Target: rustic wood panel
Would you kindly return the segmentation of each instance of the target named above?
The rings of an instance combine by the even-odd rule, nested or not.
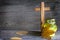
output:
[[[40,30],[40,13],[39,12],[36,12],[34,11],[34,8],[39,7],[40,6],[40,3],[41,1],[38,0],[36,1],[36,0],[26,0],[25,2],[24,0],[4,0],[4,1],[1,0],[0,2],[0,29],[12,29],[13,30],[13,29],[17,29],[18,30],[19,29],[19,30]],[[55,11],[57,11],[56,13],[59,14],[58,12],[60,7],[59,6],[60,4],[58,3],[58,5],[56,3],[57,7],[55,7],[56,9],[54,9],[54,5],[56,4],[54,2],[51,2],[49,1],[49,2],[47,1],[46,5],[45,5],[46,7],[49,6],[49,7],[52,7],[50,11],[47,11],[45,13],[46,16],[45,17],[48,18],[48,17],[52,17],[52,15],[54,14]],[[53,16],[59,19],[57,15],[56,16]],[[53,8],[53,9],[52,8]],[[58,10],[58,11],[57,10]],[[53,13],[53,14],[52,14]],[[47,16],[48,16],[48,17]]]

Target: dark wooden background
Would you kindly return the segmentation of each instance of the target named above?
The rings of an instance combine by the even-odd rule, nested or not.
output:
[[[34,9],[34,8],[39,7],[40,7],[40,4],[41,0],[0,0],[0,29],[3,30],[40,30],[40,12],[36,12]],[[50,11],[46,11],[45,14],[46,18],[52,17],[53,15],[54,18],[58,18],[55,20],[59,20],[59,15],[60,17],[59,13],[60,9],[59,11],[60,7],[59,4],[60,6],[60,4],[58,0],[57,1],[56,3],[56,0],[53,2],[52,0],[48,1],[49,0],[43,2],[45,2],[45,7],[50,7],[52,9]]]
[[[40,3],[42,0],[5,0],[0,0],[0,40],[7,40],[11,38],[12,37],[16,37],[14,36],[21,37],[21,36],[16,34],[17,31],[25,30],[28,31],[40,31],[40,12],[38,12],[34,11],[34,8],[39,7],[40,7]],[[55,37],[52,39],[56,40],[60,40],[60,0],[53,0],[55,1],[51,0],[43,0],[44,1],[45,3],[45,7],[49,7],[52,9],[49,11],[45,11],[45,18],[51,18],[52,17],[56,19],[56,23],[58,26],[58,30]],[[41,36],[31,36],[25,35],[27,36],[22,36],[22,39],[25,40],[43,40],[43,39],[39,37]]]

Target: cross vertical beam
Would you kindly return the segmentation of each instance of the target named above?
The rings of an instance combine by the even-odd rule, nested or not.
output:
[[[41,21],[43,25],[45,21],[45,17],[44,19],[45,16],[44,11],[44,2],[41,2]]]

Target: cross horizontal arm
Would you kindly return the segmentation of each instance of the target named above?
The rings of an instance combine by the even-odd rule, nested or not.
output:
[[[50,7],[45,7],[44,9],[45,11],[49,11],[50,9]],[[35,8],[35,11],[40,11],[42,9],[40,8]]]

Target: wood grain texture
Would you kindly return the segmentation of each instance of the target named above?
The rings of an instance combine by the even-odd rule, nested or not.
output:
[[[39,7],[40,7],[41,4],[39,3],[42,1],[38,0],[37,1],[35,0],[31,1],[33,0],[25,0],[27,1],[21,0],[3,0],[5,1],[1,0],[0,1],[0,29],[4,30],[2,29],[15,30],[40,30],[40,12],[36,12],[34,9],[34,8]],[[59,13],[59,7],[60,9],[59,5],[60,5],[59,3],[56,8],[56,11],[53,11],[49,10],[51,11],[46,11],[45,13],[45,17],[48,18],[48,17],[52,17],[52,14],[55,14],[53,12],[57,13],[58,15]],[[53,2],[51,3],[46,3],[45,6],[46,8],[49,4],[50,7],[53,7],[54,3]],[[59,16],[60,15],[56,16],[55,17],[59,20],[60,19]]]

